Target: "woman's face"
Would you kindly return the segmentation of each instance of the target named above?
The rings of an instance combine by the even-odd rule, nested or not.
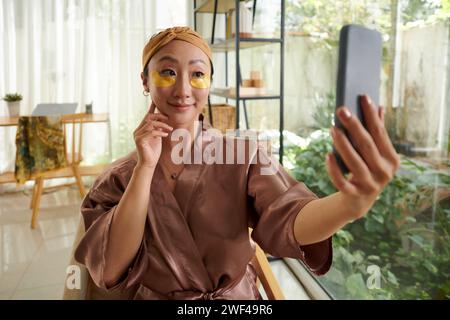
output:
[[[203,108],[206,105],[209,92],[210,82],[211,68],[208,56],[199,48],[185,41],[175,40],[167,44],[154,55],[149,62],[147,69],[148,73],[143,79],[144,89],[149,89],[152,100],[155,104],[158,110],[169,117],[169,123],[173,126],[189,126],[197,119]]]

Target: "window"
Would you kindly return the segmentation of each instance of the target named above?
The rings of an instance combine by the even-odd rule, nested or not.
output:
[[[334,236],[334,262],[329,274],[315,278],[332,297],[340,299],[450,299],[450,220],[449,127],[449,28],[450,8],[447,1],[370,1],[358,0],[337,2],[325,1],[299,1],[289,0],[287,4],[286,20],[287,26],[286,65],[291,65],[291,72],[285,77],[287,96],[286,113],[292,121],[287,127],[303,138],[301,146],[288,146],[286,159],[295,177],[304,182],[318,195],[325,196],[336,191],[328,178],[324,162],[325,154],[331,150],[331,139],[328,134],[334,108],[338,42],[338,33],[342,24],[357,23],[376,28],[382,33],[384,38],[381,102],[386,108],[386,124],[390,137],[402,158],[402,167],[365,217],[348,225]]]
[[[168,1],[146,1],[106,0],[86,1],[72,0],[68,1],[50,0],[48,1],[0,1],[0,8],[3,31],[0,43],[0,89],[1,93],[20,92],[23,96],[21,114],[29,114],[38,103],[49,102],[79,102],[78,112],[84,112],[86,104],[92,103],[94,113],[108,113],[111,125],[112,144],[108,138],[108,129],[87,125],[85,129],[87,139],[83,142],[84,156],[84,164],[104,163],[111,160],[110,149],[114,160],[135,149],[132,133],[148,109],[149,101],[142,94],[142,85],[140,77],[142,48],[153,33],[170,26],[188,24],[189,4],[184,0]],[[0,154],[0,173],[14,171],[15,146],[14,142],[15,128],[8,128],[0,131],[0,138],[6,151]],[[0,116],[6,116],[6,108],[0,107]]]

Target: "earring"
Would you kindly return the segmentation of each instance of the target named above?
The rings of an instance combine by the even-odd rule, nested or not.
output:
[[[149,91],[148,91],[144,89],[143,91],[143,95],[146,96],[150,95],[149,94]]]

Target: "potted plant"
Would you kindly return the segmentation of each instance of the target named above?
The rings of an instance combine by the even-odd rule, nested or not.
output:
[[[20,102],[22,99],[22,95],[18,93],[8,93],[10,94],[6,94],[3,98],[4,101],[6,101],[8,108],[9,116],[14,117],[18,117],[20,114]]]

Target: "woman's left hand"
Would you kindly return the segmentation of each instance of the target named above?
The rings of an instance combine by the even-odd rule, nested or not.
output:
[[[384,112],[383,108],[375,106],[368,96],[363,96],[361,105],[367,129],[362,124],[356,116],[352,115],[348,109],[342,106],[338,109],[337,114],[341,122],[352,138],[355,148],[351,144],[349,140],[341,130],[336,127],[331,128],[331,133],[334,145],[350,172],[347,179],[342,173],[333,154],[327,155],[327,170],[334,186],[342,193],[345,203],[349,208],[349,213],[353,219],[360,218],[371,208],[377,197],[392,178],[400,165],[400,157],[396,152],[390,140],[384,125]]]

